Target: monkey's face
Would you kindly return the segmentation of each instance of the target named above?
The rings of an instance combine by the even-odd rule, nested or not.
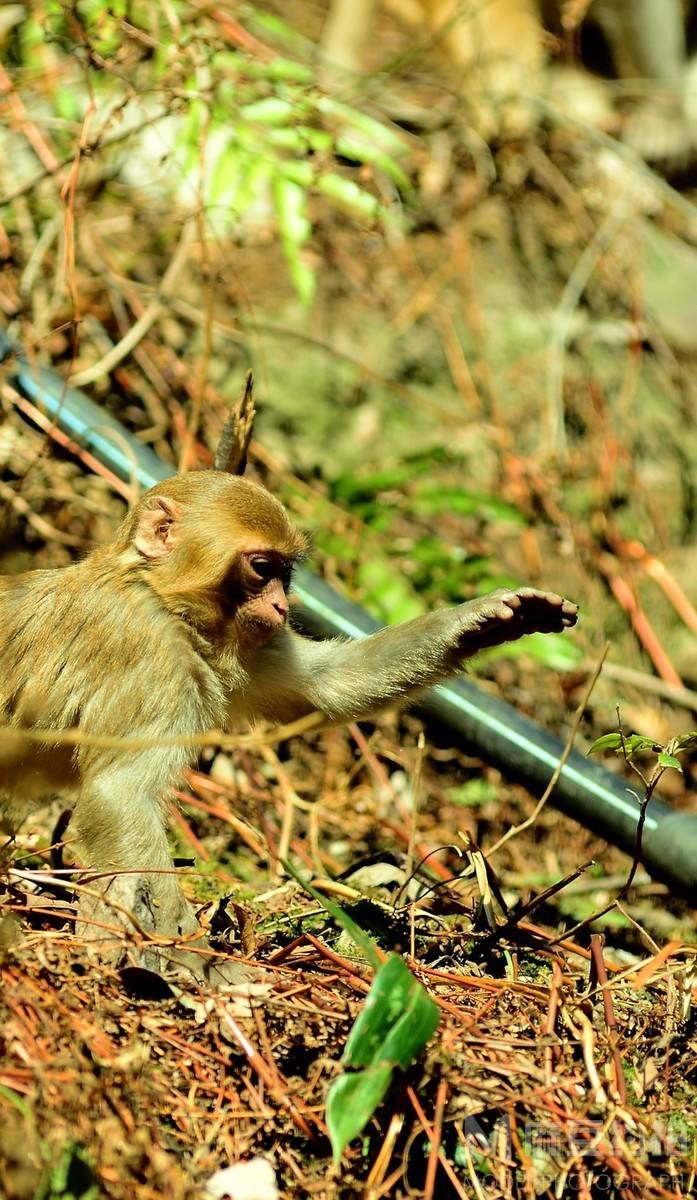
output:
[[[292,569],[292,560],[282,553],[266,549],[243,551],[237,556],[228,580],[226,591],[227,605],[241,643],[245,645],[259,646],[264,644],[280,629],[284,627],[288,616],[288,600],[287,595]]]
[[[287,591],[294,562],[305,553],[306,540],[296,528],[282,505],[259,485],[218,472],[195,472],[163,482],[146,495],[123,527],[127,555],[133,545],[149,581],[169,608],[226,645],[253,649],[263,645],[285,625],[288,613]]]

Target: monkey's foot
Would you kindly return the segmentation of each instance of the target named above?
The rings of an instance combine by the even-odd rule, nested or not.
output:
[[[543,591],[529,587],[523,587],[516,589],[500,589],[466,605],[469,628],[464,631],[461,642],[465,651],[469,640],[479,649],[487,648],[516,640],[522,636],[536,632],[559,632],[576,624],[578,617],[578,606],[555,593]]]
[[[87,943],[87,947],[100,961],[116,967],[143,968],[147,971],[190,984],[192,979],[205,987],[219,989],[268,983],[268,973],[245,963],[213,954],[194,911],[177,888],[164,890],[161,877],[147,875],[134,873],[114,877],[103,892],[83,895],[80,901],[76,935]]]

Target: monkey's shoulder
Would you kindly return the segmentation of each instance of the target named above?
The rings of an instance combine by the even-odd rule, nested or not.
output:
[[[62,570],[32,572],[0,581],[0,706],[29,704],[29,692],[41,697],[38,706],[46,717],[41,723],[72,724],[89,718],[91,724],[103,722],[132,728],[152,720],[170,721],[168,710],[181,711],[181,696],[187,696],[187,719],[195,724],[211,719],[221,711],[222,690],[215,673],[198,652],[184,623],[171,613],[145,581],[127,577],[119,570],[96,570],[90,559]]]

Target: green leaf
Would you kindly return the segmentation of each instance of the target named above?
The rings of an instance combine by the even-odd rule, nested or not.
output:
[[[333,147],[333,139],[331,134],[324,130],[319,129],[306,125],[298,125],[298,130],[306,140],[308,147],[317,153],[329,153]]]
[[[226,198],[231,199],[237,189],[241,173],[240,157],[234,144],[228,143],[222,146],[211,171],[210,182],[206,202],[210,205],[216,205]]]
[[[356,1021],[347,1041],[342,1060],[348,1067],[365,1067],[379,1063],[406,1070],[437,1028],[439,1021],[439,1009],[420,983],[411,973],[402,958],[394,953],[378,970],[362,1011]]]
[[[247,60],[245,64],[245,73],[249,78],[268,79],[273,81],[294,82],[308,85],[312,83],[314,78],[313,71],[308,67],[294,60],[279,57],[267,62]]]
[[[330,199],[347,208],[357,215],[369,220],[375,219],[381,213],[381,206],[376,197],[359,187],[354,181],[328,171],[320,177],[317,184],[318,190]]]
[[[439,1021],[439,1009],[420,983],[411,974],[402,959],[393,954],[384,964],[379,964],[379,954],[373,941],[341,908],[302,879],[290,862],[284,860],[283,867],[347,932],[377,970],[374,982],[361,1013],[349,1037],[342,1060],[348,1065],[365,1068],[357,1074],[343,1075],[331,1086],[327,1102],[327,1118],[335,1161],[339,1159],[347,1143],[361,1131],[384,1095],[395,1067],[407,1068],[435,1031]]]
[[[595,739],[587,751],[587,755],[596,754],[611,750],[616,751],[622,748],[622,739],[620,734],[616,732],[603,735]]]
[[[638,751],[647,750],[660,750],[655,741],[648,737],[636,734],[623,735],[618,732],[603,735],[594,741],[586,753],[592,754],[610,750],[620,753],[625,752],[628,756]]]
[[[693,731],[682,735],[680,735],[673,740],[673,746],[678,750],[682,751],[695,749],[697,746],[697,731]]]
[[[475,776],[461,785],[447,788],[446,793],[448,800],[456,805],[466,807],[484,805],[497,799],[497,788],[486,779],[479,776]]]
[[[255,6],[248,6],[245,15],[245,25],[253,32],[264,38],[272,37],[278,40],[292,52],[302,56],[316,55],[316,45],[307,38],[300,34],[280,18]]]
[[[275,96],[269,96],[240,107],[239,114],[244,120],[267,126],[287,125],[292,123],[295,109],[291,102]]]
[[[624,739],[627,754],[630,755],[636,752],[647,750],[657,752],[662,748],[652,738],[636,734],[631,734]]]
[[[303,306],[309,307],[314,297],[316,286],[316,273],[310,264],[286,249],[286,258],[291,278],[298,296]]]
[[[351,132],[363,134],[371,144],[390,154],[397,155],[405,153],[406,147],[404,138],[383,122],[327,96],[321,96],[317,102],[317,110],[324,116],[329,116],[342,122]]]
[[[337,153],[345,158],[373,165],[384,172],[398,187],[405,191],[409,189],[410,185],[409,178],[398,164],[390,156],[359,138],[348,136],[341,136],[336,139],[335,149]]]
[[[35,1200],[96,1200],[98,1193],[93,1170],[85,1152],[77,1143],[68,1143],[64,1148],[60,1158],[44,1175],[35,1194]]]
[[[682,765],[676,757],[663,751],[658,754],[658,761],[659,765],[665,768],[671,768],[683,773]]]
[[[334,1163],[338,1163],[345,1148],[351,1140],[361,1132],[385,1095],[393,1074],[392,1068],[386,1065],[369,1068],[358,1073],[342,1075],[332,1083],[327,1097],[326,1118],[333,1150]]]
[[[234,201],[234,207],[237,214],[243,215],[260,194],[264,194],[264,190],[270,174],[271,166],[270,161],[262,157],[245,154],[241,159],[240,176]]]
[[[239,52],[228,49],[215,51],[212,56],[210,62],[211,73],[217,79],[224,78],[224,82],[231,78],[238,79],[243,69],[246,75],[248,71],[249,61],[242,56]]]
[[[284,126],[277,128],[268,128],[264,134],[264,141],[267,146],[296,153],[304,152],[306,148],[305,140],[295,127]]]
[[[303,304],[309,305],[314,295],[316,280],[314,269],[301,257],[302,247],[310,236],[311,228],[310,223],[305,214],[307,199],[306,189],[300,184],[291,179],[283,171],[279,171],[273,176],[272,190],[285,257],[298,295]]]
[[[302,246],[310,235],[311,227],[305,214],[306,206],[306,191],[304,187],[279,171],[273,178],[273,194],[282,240],[296,247]]]
[[[314,179],[314,171],[313,164],[308,161],[305,160],[301,161],[292,161],[284,162],[281,166],[280,173],[306,191],[310,187]]]
[[[349,1036],[342,1059],[346,1066],[359,1069],[356,1073],[343,1075],[333,1083],[328,1096],[326,1114],[335,1163],[339,1161],[346,1144],[362,1130],[384,1096],[395,1068],[407,1069],[436,1030],[439,1022],[438,1007],[398,955],[392,955],[378,970],[364,1006]]]
[[[205,106],[202,101],[195,99],[190,102],[185,122],[181,133],[176,141],[185,147],[185,151],[182,161],[182,169],[185,174],[189,174],[200,161],[200,150],[199,146],[205,110]]]
[[[18,1111],[27,1119],[31,1119],[31,1106],[10,1088],[0,1083],[0,1096],[15,1106]]]
[[[71,121],[78,122],[80,115],[80,101],[74,89],[70,87],[57,87],[54,93],[54,100],[56,115],[66,122]]]

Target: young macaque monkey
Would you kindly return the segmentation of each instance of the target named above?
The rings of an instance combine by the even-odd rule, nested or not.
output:
[[[98,940],[131,912],[141,927],[165,939],[197,934],[198,922],[174,875],[166,837],[166,804],[196,752],[167,745],[167,739],[192,737],[245,718],[287,722],[318,709],[330,723],[350,721],[404,699],[455,672],[476,652],[535,631],[559,631],[576,623],[577,607],[556,594],[527,587],[505,589],[379,632],[359,642],[313,642],[288,627],[288,590],[294,563],[305,553],[305,541],[280,502],[259,485],[224,472],[207,470],[178,475],[157,485],[140,499],[109,543],[73,566],[0,579],[0,720],[8,728],[0,733],[0,805],[13,817],[53,794],[71,790],[76,795],[72,823],[86,865],[100,874],[90,887],[99,895],[80,902],[81,934]],[[157,969],[169,960],[191,966],[201,976],[204,959],[193,951],[160,944],[148,941],[138,961]],[[31,743],[12,730],[79,730],[86,740],[70,748]],[[90,744],[89,737],[163,739],[157,748],[136,750]]]

